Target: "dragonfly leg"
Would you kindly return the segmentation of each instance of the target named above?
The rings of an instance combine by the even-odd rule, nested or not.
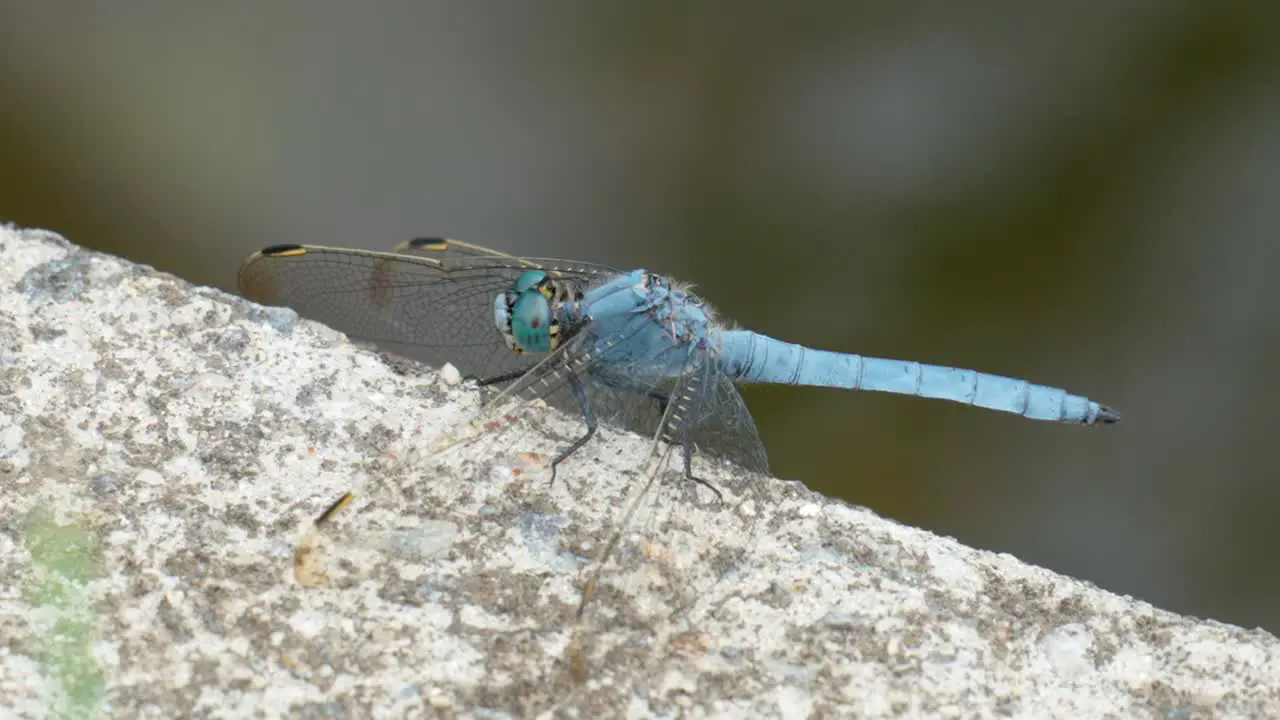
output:
[[[694,453],[694,445],[686,439],[680,442],[682,450],[684,465],[684,474],[687,479],[703,486],[710,490],[717,496],[718,500],[723,500],[722,493],[708,481],[694,475],[692,469],[692,461]],[[669,400],[669,395],[653,390],[648,390],[645,394],[658,401],[660,414],[665,416]]]
[[[692,462],[694,451],[694,447],[692,443],[685,441],[682,445],[685,475],[686,479],[690,480],[705,487],[711,491],[716,495],[718,501],[723,502],[723,495],[718,489],[708,481],[694,475],[692,469]]]
[[[680,443],[682,450],[684,465],[684,474],[687,479],[703,486],[710,490],[716,495],[718,500],[723,501],[723,495],[718,489],[708,481],[694,475],[692,469],[692,460],[694,452],[694,445],[685,438]],[[670,399],[670,395],[651,388],[646,388],[640,392],[658,402],[660,416],[665,416]]]
[[[568,373],[568,382],[583,414],[583,419],[587,426],[587,432],[558,455],[551,463],[551,476],[549,484],[553,484],[556,476],[558,465],[575,453],[595,435],[598,425],[594,412],[591,407],[587,396],[586,389],[579,377],[575,374]]]

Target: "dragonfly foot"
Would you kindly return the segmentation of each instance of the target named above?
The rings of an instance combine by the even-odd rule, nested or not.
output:
[[[689,474],[685,476],[694,482],[707,488],[715,494],[718,502],[723,502],[723,496],[720,490],[713,485],[708,481]]]
[[[687,443],[684,447],[684,474],[686,479],[692,481],[705,487],[715,494],[719,502],[723,502],[723,496],[720,490],[709,482],[694,475],[692,469],[693,450]]]

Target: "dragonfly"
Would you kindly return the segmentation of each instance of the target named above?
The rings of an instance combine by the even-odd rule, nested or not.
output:
[[[747,383],[770,383],[885,392],[946,400],[1044,421],[1084,425],[1115,424],[1121,416],[1110,407],[1062,389],[975,370],[815,349],[731,326],[683,282],[642,269],[625,270],[588,262],[513,256],[481,246],[443,238],[417,238],[387,252],[313,245],[274,245],[246,258],[239,272],[240,290],[249,299],[268,305],[284,305],[358,339],[433,365],[451,364],[480,385],[502,388],[485,406],[541,401],[582,419],[582,433],[557,451],[550,463],[552,483],[559,467],[592,439],[602,425],[640,432],[651,439],[650,465],[641,477],[650,483],[673,451],[681,454],[684,477],[719,494],[719,490],[693,473],[695,454],[727,460],[754,475],[768,474],[767,454],[737,385]],[[326,522],[353,497],[348,492],[320,515],[315,524]],[[602,551],[606,557],[615,545],[616,533]],[[590,596],[584,591],[579,616]]]
[[[751,471],[767,472],[767,455],[736,383],[771,383],[886,392],[947,400],[1036,419],[1083,425],[1112,424],[1121,420],[1115,409],[1066,390],[975,370],[821,350],[778,340],[750,330],[730,329],[705,301],[676,280],[640,269],[625,271],[589,262],[517,257],[469,243],[440,238],[416,238],[388,252],[309,245],[275,245],[256,252],[243,263],[238,277],[242,295],[265,305],[283,305],[352,336],[437,366],[449,363],[482,386],[514,384],[517,390],[548,392],[547,403],[579,414],[585,426],[583,434],[559,452],[551,462],[552,482],[557,468],[594,437],[601,423],[650,432],[682,448],[686,477],[695,480],[691,468],[696,451],[724,457]]]

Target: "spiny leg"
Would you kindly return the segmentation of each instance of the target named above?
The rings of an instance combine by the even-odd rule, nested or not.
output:
[[[584,421],[587,425],[587,432],[558,455],[551,463],[551,476],[549,484],[553,484],[556,476],[558,465],[576,452],[595,435],[598,425],[594,412],[591,407],[587,396],[586,389],[578,375],[570,372],[567,377],[571,389],[581,409]]]

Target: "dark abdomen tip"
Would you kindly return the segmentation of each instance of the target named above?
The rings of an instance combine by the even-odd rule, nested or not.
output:
[[[1098,414],[1094,421],[1094,424],[1117,424],[1121,419],[1119,412],[1112,408],[1104,405],[1100,405]]]

